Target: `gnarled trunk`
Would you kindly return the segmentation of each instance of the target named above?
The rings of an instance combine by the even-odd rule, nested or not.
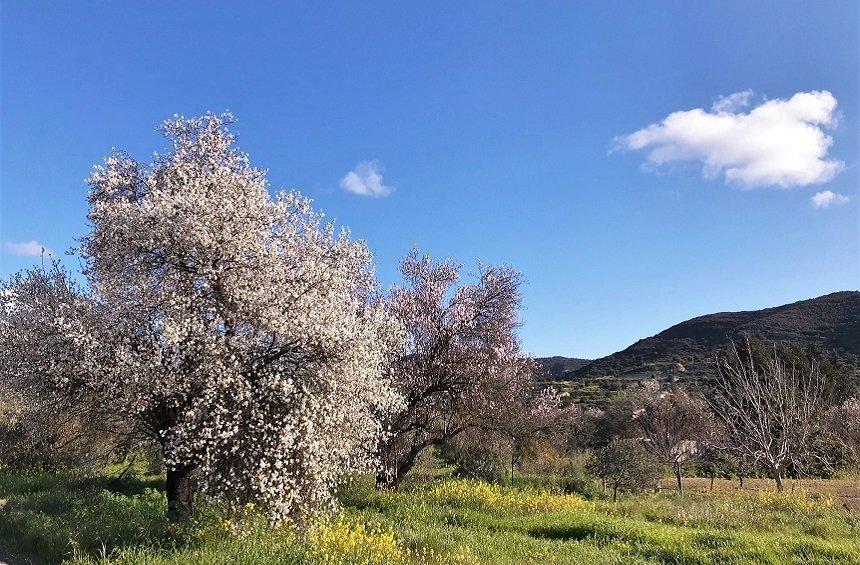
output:
[[[166,491],[168,508],[167,512],[168,518],[171,522],[180,522],[186,520],[191,517],[193,500],[193,491],[191,479],[191,469],[186,467],[177,469],[168,469],[166,476]]]
[[[376,487],[379,489],[390,489],[394,490],[398,488],[405,477],[415,464],[418,456],[424,448],[432,442],[425,444],[413,445],[402,460],[395,462],[393,472],[388,472],[382,471],[376,474]]]

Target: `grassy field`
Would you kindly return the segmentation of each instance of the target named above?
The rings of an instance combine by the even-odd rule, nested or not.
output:
[[[777,494],[769,490],[737,491],[720,481],[712,492],[705,480],[688,480],[689,492],[681,497],[669,491],[621,498],[616,504],[604,499],[589,500],[541,486],[508,487],[447,478],[413,485],[398,493],[376,492],[366,480],[354,481],[339,494],[343,508],[334,520],[317,524],[301,537],[287,528],[274,529],[262,524],[251,507],[228,519],[212,508],[203,509],[191,524],[181,528],[171,526],[163,519],[165,502],[159,479],[135,479],[113,487],[107,478],[83,480],[61,475],[0,473],[0,537],[21,551],[49,564],[63,560],[74,563],[521,563],[803,563],[860,563],[860,513],[843,509],[831,491],[851,485],[851,481],[800,483],[793,493]],[[768,483],[747,481],[751,489]]]

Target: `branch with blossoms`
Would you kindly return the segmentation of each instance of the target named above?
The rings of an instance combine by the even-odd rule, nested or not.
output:
[[[468,428],[497,426],[499,401],[526,382],[532,383],[531,366],[520,350],[516,332],[519,322],[521,276],[517,271],[503,266],[480,267],[474,283],[461,283],[461,266],[449,260],[439,261],[413,250],[401,263],[404,285],[391,290],[388,307],[406,329],[406,349],[393,363],[392,370],[395,386],[405,400],[405,407],[391,418],[388,425],[390,435],[379,451],[382,467],[376,480],[380,487],[396,488],[414,465],[421,452],[431,446],[443,446]]]

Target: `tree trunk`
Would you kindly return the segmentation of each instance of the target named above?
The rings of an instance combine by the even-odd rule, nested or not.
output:
[[[774,468],[774,477],[776,485],[777,491],[782,493],[784,490],[784,485],[782,481],[781,472],[780,468]]]
[[[680,463],[676,463],[675,468],[675,473],[677,481],[677,489],[679,494],[683,493],[682,478],[682,469]]]
[[[396,490],[400,485],[405,477],[415,464],[418,456],[430,443],[424,444],[413,445],[402,461],[395,462],[393,475],[385,472],[380,472],[376,478],[376,486],[380,489],[389,489]]]
[[[613,486],[613,499],[612,497],[613,502],[616,502],[617,500],[617,496],[618,486],[619,485],[615,484]]]
[[[740,488],[742,491],[744,484],[744,475],[742,474],[741,473],[739,477],[740,483]]]
[[[714,485],[715,476],[712,474],[710,477],[710,490],[713,491]]]
[[[191,473],[189,468],[182,468],[173,470],[168,468],[166,478],[166,492],[168,508],[167,512],[168,518],[171,522],[179,522],[184,521],[190,518],[192,512],[193,494],[191,479]]]
[[[376,475],[375,481],[375,485],[377,489],[382,490],[388,488],[392,481],[389,475],[383,471],[379,471]]]

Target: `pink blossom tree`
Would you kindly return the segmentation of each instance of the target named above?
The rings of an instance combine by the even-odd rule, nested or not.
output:
[[[198,118],[175,117],[162,125],[172,149],[149,164],[140,164],[125,153],[114,153],[89,177],[90,229],[80,246],[88,288],[80,293],[66,293],[60,284],[50,288],[56,303],[22,294],[16,284],[3,293],[0,341],[6,342],[2,371],[24,380],[65,385],[72,377],[97,394],[110,409],[120,409],[161,448],[166,466],[169,513],[177,519],[188,515],[194,492],[235,503],[257,502],[274,522],[288,517],[300,520],[333,505],[332,490],[341,474],[373,470],[385,415],[399,407],[401,400],[387,376],[391,357],[400,347],[403,332],[380,298],[368,248],[324,220],[298,192],[269,194],[265,171],[255,168],[235,146],[229,113]]]
[[[632,414],[635,432],[642,441],[646,450],[660,462],[671,467],[675,475],[679,494],[683,489],[682,477],[684,464],[693,459],[702,452],[710,436],[716,429],[714,419],[704,398],[689,392],[678,385],[666,390],[661,389],[658,383],[652,381],[647,383],[643,390],[634,396],[635,408]]]
[[[515,331],[519,324],[518,313],[521,299],[519,289],[521,278],[518,272],[507,267],[480,267],[474,282],[461,284],[461,266],[448,260],[438,261],[414,251],[402,261],[400,269],[406,284],[393,290],[389,299],[389,308],[406,329],[406,350],[393,362],[393,374],[396,387],[405,400],[404,408],[389,419],[390,438],[381,447],[382,466],[376,482],[381,486],[397,487],[413,466],[419,454],[430,445],[443,445],[469,427],[485,425],[502,399],[497,395],[521,378],[527,360],[522,356]]]

